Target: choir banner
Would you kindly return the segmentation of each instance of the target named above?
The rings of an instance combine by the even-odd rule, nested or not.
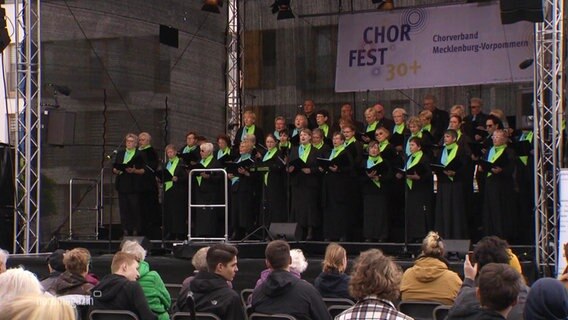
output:
[[[341,15],[339,21],[336,74],[336,92],[416,88],[531,81],[533,76],[532,67],[522,70],[518,67],[519,63],[534,55],[534,25],[528,22],[522,22],[502,26],[500,19],[500,10],[497,1],[489,4],[470,4],[423,8],[413,8],[383,12]]]

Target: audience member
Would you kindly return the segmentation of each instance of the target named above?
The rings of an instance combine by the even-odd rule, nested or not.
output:
[[[401,290],[402,300],[429,301],[439,302],[446,305],[452,305],[457,295],[462,284],[462,281],[457,274],[449,269],[448,263],[444,257],[444,244],[437,232],[431,231],[424,239],[422,243],[422,252],[415,262],[413,267],[406,270],[403,275],[401,285]]]
[[[343,298],[352,299],[349,293],[349,283],[350,277],[345,272],[347,265],[347,259],[346,250],[340,245],[336,243],[330,243],[326,248],[322,271],[317,277],[314,282],[314,286],[324,298]]]
[[[0,301],[3,302],[21,295],[38,295],[43,293],[41,285],[38,279],[32,272],[19,268],[11,268],[0,275]]]
[[[319,319],[317,320],[332,319],[320,295],[312,285],[294,275],[290,271],[291,257],[289,244],[282,240],[275,240],[268,244],[265,251],[266,261],[267,265],[272,271],[264,283],[255,289],[252,295],[252,311],[269,314],[290,314],[299,320],[304,319]]]
[[[75,320],[76,318],[75,312],[71,304],[67,302],[49,295],[37,294],[26,294],[7,301],[2,300],[0,303],[0,320]]]
[[[379,249],[371,249],[362,252],[355,262],[349,286],[350,295],[358,301],[354,306],[343,312],[334,319],[338,320],[359,319],[412,320],[412,318],[398,311],[393,303],[399,298],[402,273],[401,269],[391,258],[386,256]]]
[[[169,319],[168,311],[171,304],[171,298],[160,275],[155,271],[151,271],[148,262],[145,261],[146,251],[138,242],[128,240],[123,243],[121,251],[133,255],[139,263],[138,269],[139,275],[138,282],[141,286],[148,303],[150,310],[157,315],[160,320],[165,320]]]
[[[61,249],[57,249],[49,255],[46,260],[48,268],[49,274],[48,276],[41,280],[41,284],[44,290],[50,292],[48,291],[53,291],[53,287],[55,283],[58,278],[65,270],[65,266],[63,262],[63,258],[65,251]]]
[[[60,296],[65,295],[70,295],[74,294],[81,295],[90,295],[94,285],[88,283],[85,277],[88,272],[90,260],[90,254],[88,250],[83,248],[76,248],[64,253],[63,262],[65,266],[65,271],[57,279],[52,287],[50,293]]]
[[[182,287],[180,290],[180,296],[182,291],[187,291],[184,289],[189,288],[190,281],[194,279],[196,274],[201,271],[207,271],[207,259],[206,261],[207,251],[211,247],[207,246],[199,249],[193,256],[191,262],[194,269],[194,273],[190,276],[184,279],[182,283]]]
[[[524,318],[527,320],[540,320],[563,319],[568,319],[568,292],[562,283],[562,282],[552,278],[543,278],[536,281],[532,286],[527,298],[524,313]]]
[[[181,306],[180,311],[186,312],[191,310],[183,309],[184,306],[192,305],[182,300],[193,299],[195,306],[195,311],[200,312],[209,312],[214,314],[223,319],[245,319],[245,315],[239,294],[226,283],[233,280],[238,269],[237,264],[237,258],[238,250],[233,246],[225,244],[215,244],[209,248],[206,255],[207,267],[208,271],[200,270],[190,283],[188,294],[178,298],[178,305]]]
[[[453,311],[457,306],[464,305],[470,305],[475,304],[479,305],[479,301],[476,295],[477,288],[475,283],[478,270],[482,269],[487,263],[500,263],[509,264],[511,259],[508,249],[508,245],[506,241],[494,236],[487,236],[480,240],[475,247],[473,255],[474,266],[467,255],[464,265],[464,279],[459,293],[454,302]],[[518,298],[517,303],[508,314],[507,319],[512,320],[516,320],[523,319],[523,312],[524,306],[529,289],[526,285],[522,285],[520,291]]]
[[[6,271],[7,262],[9,255],[9,254],[7,251],[0,248],[0,274]]]
[[[301,274],[307,269],[308,263],[301,249],[291,249],[290,251],[291,259],[290,272],[298,278],[301,279]],[[256,282],[255,289],[261,285],[265,282],[267,278],[273,270],[268,268],[261,272],[260,277]],[[252,299],[252,296],[248,297]]]
[[[476,293],[479,299],[479,303],[475,302],[464,304],[455,305],[450,312],[447,319],[449,320],[456,319],[466,320],[481,319],[485,320],[496,319],[507,319],[508,315],[516,304],[518,296],[522,286],[522,281],[519,273],[507,264],[501,263],[489,263],[481,269],[478,279],[478,286]]]
[[[139,263],[134,255],[123,252],[117,252],[114,256],[111,265],[112,274],[105,276],[92,290],[92,295],[94,304],[92,309],[99,310],[126,310],[135,313],[140,320],[153,319],[159,319],[150,309],[147,302],[140,284],[135,281],[139,276],[138,267]]]

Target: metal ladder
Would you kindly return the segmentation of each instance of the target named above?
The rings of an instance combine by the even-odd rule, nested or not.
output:
[[[228,180],[227,173],[225,169],[194,169],[189,172],[188,187],[188,232],[187,242],[196,241],[194,240],[205,241],[228,241],[228,219],[229,215],[228,196]],[[224,203],[218,204],[192,204],[192,178],[195,173],[200,173],[202,172],[221,172],[224,177]],[[221,207],[225,209],[225,224],[224,237],[192,237],[191,232],[191,228],[192,208],[221,208]]]

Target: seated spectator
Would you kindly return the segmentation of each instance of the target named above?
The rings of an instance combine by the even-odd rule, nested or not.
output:
[[[7,262],[9,255],[9,254],[7,251],[0,248],[0,274],[6,271],[7,267]]]
[[[476,295],[477,289],[475,283],[477,271],[481,269],[488,263],[502,263],[507,264],[511,263],[511,257],[508,251],[508,243],[496,236],[486,236],[479,241],[475,247],[473,258],[475,265],[469,260],[469,256],[467,256],[464,265],[464,279],[459,293],[454,302],[452,310],[461,305],[468,305],[472,303],[479,305],[479,301]],[[529,289],[526,285],[522,285],[518,298],[517,303],[508,314],[507,319],[512,320],[522,320],[524,306]]]
[[[90,295],[94,286],[86,281],[85,276],[87,274],[90,261],[90,254],[87,249],[81,248],[75,248],[65,253],[63,259],[65,270],[57,279],[52,287],[51,293],[58,296],[67,295]]]
[[[500,263],[489,263],[482,268],[479,274],[478,281],[477,295],[479,298],[479,303],[474,302],[457,305],[451,309],[447,320],[457,319],[465,320],[472,319],[488,320],[493,319],[506,319],[512,308],[517,302],[517,298],[523,285],[521,275],[508,264]]]
[[[530,320],[568,319],[568,293],[562,282],[552,278],[543,278],[536,281],[532,286],[527,298],[524,311],[524,315],[525,319]]]
[[[29,295],[22,295],[10,300],[0,302],[0,320],[76,320],[75,312],[71,304],[56,298],[50,295],[38,294],[33,294]]]
[[[63,256],[66,250],[58,249],[48,255],[50,256],[46,259],[49,275],[41,280],[41,284],[44,290],[48,292],[55,290],[53,287],[56,281],[63,272],[65,272],[65,266],[63,262]]]
[[[336,243],[330,243],[326,248],[324,260],[322,261],[323,268],[322,272],[318,275],[314,282],[314,286],[324,298],[343,298],[352,299],[349,293],[349,283],[350,277],[345,272],[347,265],[347,259],[346,250],[340,245]]]
[[[179,300],[194,299],[195,311],[200,312],[209,312],[214,314],[223,319],[233,319],[238,320],[245,319],[245,315],[239,294],[226,283],[233,280],[237,271],[237,258],[238,250],[233,246],[225,244],[215,244],[208,249],[206,257],[208,271],[199,271],[189,285],[190,293],[187,295],[178,299],[178,304],[182,304],[189,307],[192,304]],[[180,311],[188,312],[189,310],[180,309]]]
[[[321,296],[313,286],[290,272],[291,257],[289,244],[279,239],[268,243],[265,252],[267,267],[271,269],[272,271],[261,285],[255,289],[252,295],[252,311],[269,314],[290,314],[299,320],[304,319],[316,319],[321,320],[332,319]]]
[[[123,243],[121,251],[127,253],[131,254],[135,257],[139,264],[138,268],[139,276],[137,281],[141,286],[151,311],[156,314],[160,320],[168,320],[169,316],[168,311],[171,304],[171,298],[160,275],[155,271],[150,271],[149,264],[145,261],[146,251],[138,242],[128,240]]]
[[[377,319],[412,320],[412,318],[398,311],[392,302],[399,298],[400,292],[399,290],[402,274],[401,268],[391,258],[384,255],[381,250],[375,249],[371,249],[362,252],[355,262],[349,285],[350,295],[358,301],[354,306],[346,310],[334,318],[337,320],[360,319]]]
[[[187,291],[184,289],[188,288],[191,281],[199,271],[207,271],[207,263],[206,259],[207,251],[209,250],[209,246],[205,247],[203,247],[198,250],[193,256],[191,262],[194,268],[194,274],[190,276],[183,280],[182,287],[180,290],[180,294],[183,291]]]
[[[41,285],[34,273],[20,268],[11,268],[0,275],[0,303],[21,295],[38,295],[43,293]]]
[[[308,263],[301,249],[291,249],[290,252],[291,258],[290,273],[296,276],[301,279],[301,274],[307,269]],[[272,271],[272,269],[268,268],[261,272],[260,278],[256,281],[255,289],[265,282],[267,277]],[[249,295],[249,299],[253,298]]]
[[[429,301],[439,302],[446,305],[452,305],[462,285],[462,281],[458,275],[449,269],[449,264],[444,257],[444,244],[437,232],[431,231],[424,239],[422,243],[422,253],[416,260],[413,267],[406,270],[403,275],[401,285],[401,290],[402,300]]]
[[[111,265],[112,274],[105,276],[92,290],[92,295],[94,304],[92,309],[97,310],[127,310],[136,314],[140,320],[154,320],[159,318],[150,310],[147,302],[140,284],[135,281],[139,278],[138,263],[135,256],[124,252],[117,252],[114,256]]]

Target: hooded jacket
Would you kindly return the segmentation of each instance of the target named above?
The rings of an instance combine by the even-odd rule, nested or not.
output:
[[[432,301],[439,302],[446,305],[452,305],[462,285],[462,281],[456,273],[448,269],[448,267],[444,262],[437,258],[424,256],[418,258],[415,262],[414,266],[408,269],[404,272],[401,284],[401,288],[402,300]]]
[[[128,280],[126,277],[115,274],[106,275],[92,290],[93,304],[93,310],[127,310],[136,314],[140,320],[156,320],[158,318],[150,309],[141,287],[137,282]]]
[[[298,278],[290,272],[283,270],[274,270],[262,285],[254,290],[252,297],[252,308],[253,312],[257,312],[271,314],[279,314],[277,313],[289,314],[300,320],[316,319],[321,320],[332,319],[321,296],[317,290],[309,283]]]
[[[533,285],[527,297],[524,313],[525,320],[541,320],[564,319],[568,319],[568,293],[562,282],[552,278],[543,278],[536,281]]]
[[[140,275],[138,282],[141,286],[150,308],[154,313],[158,314],[160,320],[166,320],[170,319],[168,312],[171,304],[171,298],[159,274],[155,271],[150,271],[149,264],[145,261],[140,261],[138,269]]]
[[[221,319],[230,320],[245,320],[244,312],[241,300],[238,293],[228,286],[227,282],[222,276],[201,270],[190,283],[189,287],[192,293],[195,304],[195,310],[198,312],[208,312],[218,315]]]
[[[317,289],[324,298],[341,298],[352,299],[349,293],[348,289],[348,285],[350,278],[347,274],[343,273],[339,273],[337,270],[332,272],[321,272],[315,280],[314,283],[315,288]]]
[[[500,314],[494,311],[482,308],[478,305],[472,304],[467,304],[463,305],[457,306],[451,310],[446,320],[503,320],[507,319]]]
[[[58,296],[75,294],[80,295],[90,295],[91,291],[94,286],[88,282],[83,276],[69,272],[70,271],[64,271],[57,279],[51,289],[50,292]]]

